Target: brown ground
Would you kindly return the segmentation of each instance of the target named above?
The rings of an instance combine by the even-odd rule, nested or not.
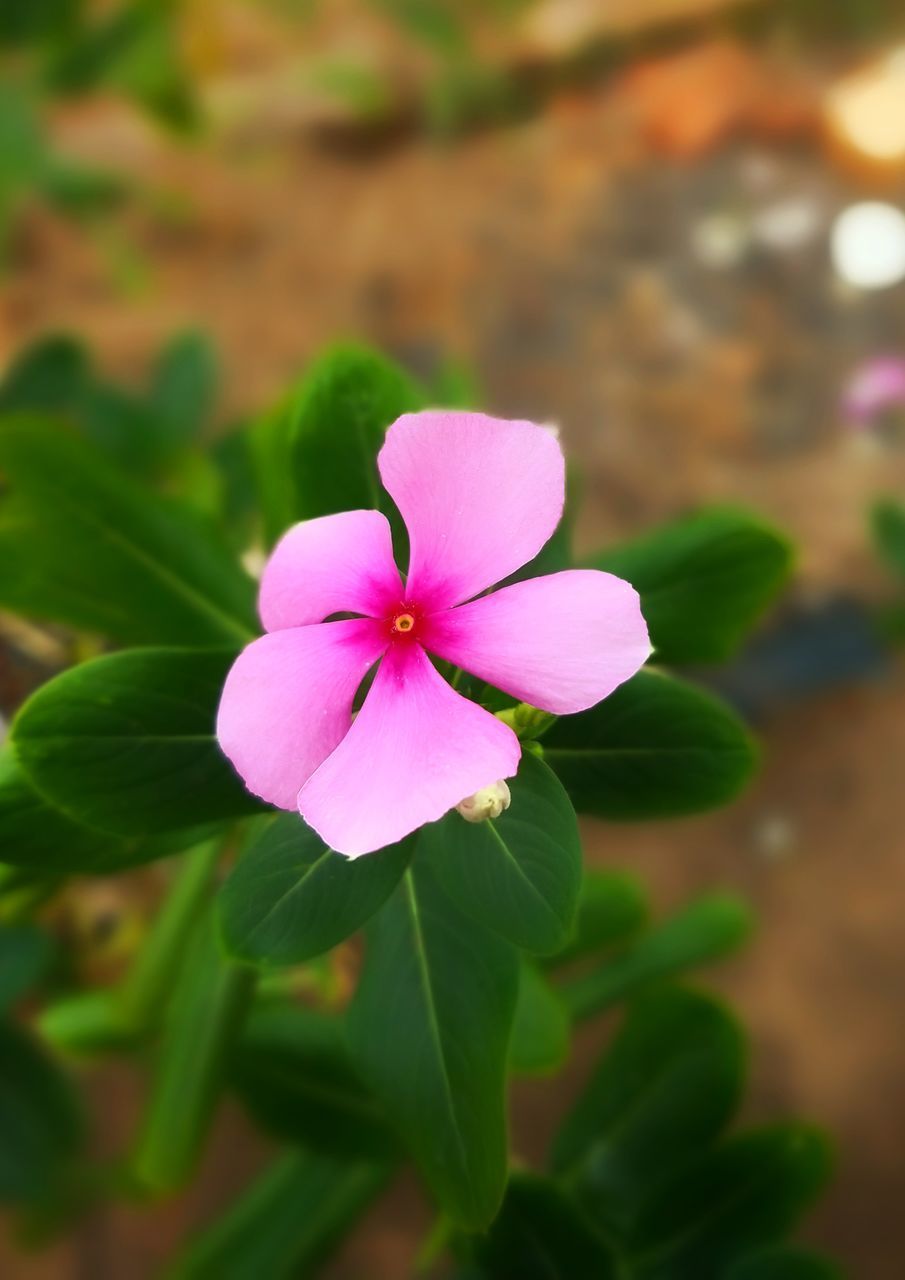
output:
[[[840,379],[862,353],[902,342],[905,291],[856,298],[833,281],[826,260],[825,221],[849,194],[811,145],[783,152],[742,140],[687,167],[652,160],[621,115],[618,96],[607,90],[564,105],[519,128],[448,147],[422,140],[357,162],[318,151],[294,131],[246,121],[199,150],[166,144],[118,108],[69,115],[61,132],[82,155],[135,172],[145,190],[120,225],[85,234],[38,210],[30,219],[0,301],[0,355],[46,329],[78,329],[118,374],[138,373],[173,328],[195,323],[212,332],[225,356],[227,409],[245,410],[270,399],[325,339],[352,334],[374,339],[424,370],[450,352],[478,369],[488,409],[558,421],[586,479],[580,545],[636,530],[701,499],[743,499],[775,518],[801,543],[800,583],[807,592],[842,586],[875,595],[885,585],[865,543],[864,506],[880,488],[905,492],[905,458],[846,434],[835,407]],[[749,794],[725,814],[633,829],[586,824],[590,859],[638,868],[664,907],[714,883],[739,889],[756,905],[763,927],[747,954],[714,977],[739,1006],[754,1041],[752,1115],[809,1115],[838,1135],[839,1179],[808,1234],[847,1259],[862,1280],[897,1280],[903,1269],[900,1216],[905,1186],[905,1044],[901,989],[905,960],[905,853],[901,784],[905,675],[900,666],[881,686],[843,690],[790,709],[765,726],[766,767]],[[3,1270],[13,1280],[148,1276],[186,1225],[206,1216],[237,1185],[251,1139],[237,1120],[222,1130],[203,1185],[183,1204],[145,1217],[117,1208],[78,1245]],[[698,223],[716,210],[749,219],[777,199],[813,199],[821,231],[793,254],[760,249],[730,269],[704,267],[691,248]],[[408,1184],[379,1205],[330,1271],[333,1280],[397,1280],[428,1217]],[[536,1155],[588,1057],[586,1049],[563,1083],[519,1087],[515,1148]],[[118,1131],[128,1124],[130,1085],[116,1075],[95,1086],[101,1112]]]

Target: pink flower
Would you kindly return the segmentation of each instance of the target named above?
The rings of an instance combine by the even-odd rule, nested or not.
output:
[[[401,416],[390,428],[378,459],[380,477],[403,517],[410,539],[410,568],[404,584],[394,562],[389,523],[378,511],[358,510],[301,522],[286,533],[274,550],[263,574],[258,608],[267,633],[242,651],[228,675],[218,712],[217,735],[222,748],[252,792],[280,808],[297,810],[331,848],[353,857],[391,844],[518,768],[521,747],[510,727],[454,690],[435,669],[428,652],[452,663],[523,701],[555,714],[578,712],[595,704],[638,670],[651,650],[634,588],[615,576],[592,570],[567,571],[484,592],[534,558],[558,525],[564,505],[564,460],[556,435],[534,424],[469,413],[426,412]],[[376,662],[377,672],[357,716],[351,716],[354,694]],[[324,621],[339,612],[362,615],[348,620]]]
[[[898,405],[905,405],[905,359],[893,356],[880,356],[868,360],[859,365],[845,387],[842,404],[844,414],[853,423],[860,426],[869,425],[877,416]]]

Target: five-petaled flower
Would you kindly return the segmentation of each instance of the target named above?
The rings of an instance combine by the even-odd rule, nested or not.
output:
[[[501,720],[451,688],[427,655],[437,655],[522,701],[556,714],[579,712],[597,703],[638,670],[651,650],[635,589],[614,575],[592,570],[570,570],[486,591],[533,559],[555,530],[563,511],[566,467],[555,433],[531,423],[495,419],[476,413],[425,412],[401,416],[389,429],[378,459],[379,473],[408,530],[411,557],[404,582],[393,560],[390,525],[378,511],[358,510],[309,520],[293,526],[276,546],[263,572],[258,609],[267,633],[242,651],[228,675],[217,716],[218,742],[252,792],[279,808],[296,809],[331,848],[355,857],[397,841],[497,780],[515,775],[520,757],[519,740]],[[352,705],[365,677],[377,663],[376,674],[356,716]],[[327,621],[337,613],[359,616]]]

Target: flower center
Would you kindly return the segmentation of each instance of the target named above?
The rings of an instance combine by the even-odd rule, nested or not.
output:
[[[404,634],[412,631],[415,625],[415,619],[413,614],[408,612],[404,612],[395,616],[392,627],[394,632]]]

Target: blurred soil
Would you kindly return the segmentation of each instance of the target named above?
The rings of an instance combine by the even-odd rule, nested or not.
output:
[[[829,267],[826,231],[837,209],[863,194],[829,166],[815,135],[779,139],[736,118],[691,160],[654,149],[633,89],[619,80],[559,99],[539,119],[454,144],[420,139],[355,157],[323,148],[295,121],[240,112],[200,145],[173,143],[117,104],[67,109],[57,134],[72,153],[134,174],[135,194],[123,216],[85,231],[37,208],[28,215],[0,299],[0,361],[30,337],[49,330],[77,330],[117,376],[140,375],[158,344],[176,328],[198,324],[217,339],[225,367],[224,422],[269,402],[325,340],[352,335],[372,339],[429,377],[451,356],[475,369],[488,410],[558,422],[584,480],[579,549],[634,532],[703,500],[743,500],[785,527],[802,548],[796,591],[808,599],[840,591],[878,600],[890,587],[868,548],[864,513],[879,491],[905,492],[905,453],[846,427],[838,408],[841,384],[862,357],[903,342],[905,287],[861,295],[841,284]],[[829,1128],[839,1140],[839,1178],[808,1234],[847,1259],[859,1280],[894,1280],[902,1274],[901,1205],[905,1192],[905,1022],[903,1016],[905,861],[901,776],[905,742],[905,671],[899,663],[874,685],[841,689],[783,711],[762,726],[767,764],[751,792],[725,814],[640,828],[586,824],[590,860],[637,868],[664,909],[715,883],[740,890],[755,904],[763,926],[746,954],[713,977],[740,1010],[754,1040],[752,1116],[804,1114]],[[146,1215],[116,1207],[71,1244],[29,1263],[6,1263],[9,1279],[151,1277],[178,1237],[233,1194],[262,1149],[239,1118],[228,1115],[192,1196]],[[407,1181],[376,1207],[327,1273],[334,1280],[399,1280],[430,1217],[418,1191]],[[516,1091],[515,1149],[535,1160],[604,1033],[582,1035],[575,1063],[561,1083],[522,1085]],[[107,1070],[91,1087],[108,1146],[128,1134],[135,1083]]]

